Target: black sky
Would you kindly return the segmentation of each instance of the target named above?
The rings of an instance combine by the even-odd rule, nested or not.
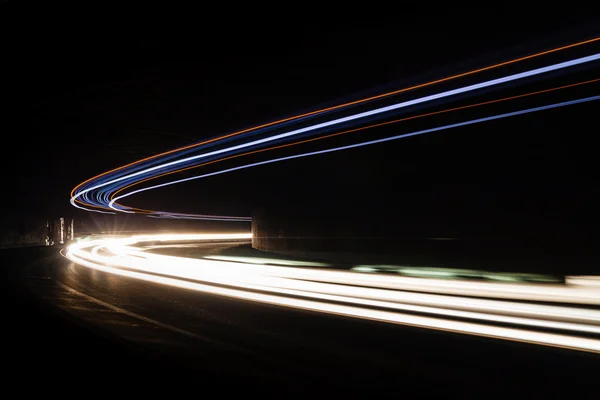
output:
[[[463,70],[466,66],[481,65],[592,35],[598,25],[584,12],[577,16],[547,17],[501,13],[496,10],[457,10],[453,16],[441,11],[438,16],[423,11],[407,12],[402,18],[317,20],[285,18],[233,19],[221,13],[205,16],[194,25],[183,17],[180,24],[136,21],[112,23],[110,9],[97,16],[92,8],[73,10],[48,7],[39,10],[23,3],[7,1],[1,5],[3,37],[4,156],[2,161],[4,184],[3,208],[14,214],[52,215],[74,212],[68,202],[70,188],[95,174],[150,155],[238,129],[244,128],[367,92],[399,87],[401,83]],[[482,139],[474,145],[472,136],[458,133],[453,140],[434,138],[432,142],[413,140],[405,154],[382,155],[386,148],[323,159],[317,168],[301,163],[288,163],[283,167],[250,171],[216,180],[188,184],[172,191],[171,199],[140,199],[149,203],[186,208],[185,211],[250,212],[254,192],[278,194],[285,185],[277,185],[282,179],[304,188],[312,180],[318,187],[342,176],[366,175],[365,181],[373,182],[368,173],[395,169],[394,179],[414,191],[426,179],[428,191],[450,185],[468,192],[482,190],[472,179],[456,179],[458,169],[443,179],[439,173],[448,162],[448,146],[453,147],[456,160],[468,153],[475,157],[461,167],[488,159],[491,150],[476,153],[464,150],[469,144],[482,149],[487,143]],[[541,142],[537,136],[519,137],[522,145],[501,147],[515,163],[530,168],[516,180],[495,170],[495,191],[530,192],[543,185],[546,194],[577,190],[588,196],[598,191],[589,145],[581,144],[582,132],[566,145],[564,132]],[[334,172],[340,157],[356,157],[355,171]],[[559,122],[537,120],[530,123],[544,129]],[[311,178],[324,165],[329,170],[318,182]],[[560,163],[570,168],[557,167],[556,149],[568,149],[560,154]],[[559,170],[570,172],[565,176],[547,179]],[[532,163],[531,154],[542,154]],[[181,9],[182,16],[192,11]]]

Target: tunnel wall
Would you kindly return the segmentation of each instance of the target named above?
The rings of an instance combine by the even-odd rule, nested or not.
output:
[[[392,256],[395,261],[412,264],[467,266],[504,269],[530,268],[533,264],[547,270],[588,269],[600,273],[597,244],[600,239],[600,214],[597,206],[600,196],[592,146],[584,145],[585,118],[595,112],[592,106],[496,121],[492,124],[470,126],[438,134],[419,135],[374,146],[329,153],[325,156],[302,159],[271,170],[255,183],[260,189],[253,203],[253,245],[256,250],[298,254],[363,254]],[[380,130],[356,134],[386,137],[423,128],[415,121],[413,126],[389,126]],[[435,124],[450,123],[454,117],[447,116],[448,120],[436,120]],[[365,140],[360,136],[347,142]]]
[[[437,210],[432,206],[428,212],[391,212],[389,208],[381,208],[382,216],[375,211],[351,214],[348,208],[322,205],[318,207],[285,207],[273,205],[254,211],[252,223],[252,245],[255,250],[316,259],[335,260],[345,263],[364,263],[395,264],[526,272],[569,274],[600,273],[596,249],[597,237],[589,235],[578,226],[569,226],[554,219],[517,216],[499,213],[492,219],[484,209],[479,213],[469,209],[468,203],[463,207],[455,207],[452,213],[444,207]],[[376,210],[376,204],[362,204],[366,209]],[[409,202],[405,202],[404,210],[411,210]]]
[[[56,244],[63,244],[73,239],[74,230],[74,222],[73,218],[62,217],[54,218],[26,217],[20,217],[22,218],[6,219],[5,223],[0,232],[0,248],[8,248],[30,246],[41,246]]]

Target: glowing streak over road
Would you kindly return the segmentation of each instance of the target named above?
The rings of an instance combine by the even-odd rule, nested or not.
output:
[[[144,252],[144,243],[160,241],[164,243],[199,240],[250,239],[250,234],[228,235],[206,235],[151,235],[127,238],[107,238],[78,243],[69,247],[67,257],[78,264],[94,269],[123,276],[208,293],[297,308],[393,323],[566,348],[589,352],[600,353],[600,310],[584,307],[589,304],[600,305],[600,286],[585,282],[597,282],[597,277],[576,277],[578,285],[489,283],[415,278],[387,275],[361,273],[338,270],[252,264],[237,262],[184,258]],[[531,304],[536,301],[555,304]],[[560,303],[571,303],[568,307]]]
[[[344,117],[301,128],[233,146],[165,163],[100,183],[75,194],[71,199],[71,204],[78,208],[83,208],[76,204],[77,198],[89,192],[117,182],[191,161],[200,159],[270,142],[307,132],[348,122],[354,121],[423,103],[502,84],[514,81],[595,61],[600,60],[600,54],[595,54],[579,58],[499,78],[494,79],[479,83],[422,97]],[[112,206],[114,199],[110,204],[111,208],[124,212],[132,212],[127,210],[116,209]]]
[[[592,43],[599,41],[600,37],[598,37],[547,50],[480,68],[439,79],[401,89],[330,107],[282,119],[225,135],[162,153],[142,159],[106,172],[91,178],[83,182],[74,188],[71,193],[72,198],[76,191],[85,184],[108,174],[114,172],[154,159],[178,152],[197,147],[213,142],[236,136],[248,132],[294,120],[304,117],[321,113],[353,105],[359,104],[413,90],[426,87],[460,78],[527,60]]]
[[[600,96],[593,96],[586,98],[580,99],[538,107],[482,118],[418,131],[350,145],[333,148],[278,158],[244,165],[223,170],[192,177],[172,181],[132,191],[114,198],[109,203],[109,207],[114,209],[114,203],[119,200],[138,193],[171,185],[218,175],[243,169],[294,159],[356,148],[369,145],[378,144],[390,141],[423,134],[485,122],[520,115],[562,107],[591,101],[600,100]]]
[[[108,198],[112,200],[120,193],[130,188],[155,179],[212,164],[249,155],[266,152],[339,136],[346,134],[420,118],[483,106],[536,95],[589,84],[599,82],[600,78],[590,80],[533,92],[462,106],[421,114],[347,130],[313,138],[247,152],[221,158],[212,161],[201,163],[167,172],[158,174],[116,189]],[[153,218],[165,218],[169,217],[176,218],[203,219],[215,219],[218,217],[187,214],[183,214],[167,213],[133,207],[128,207],[138,213],[150,214],[146,216]],[[122,204],[114,203],[122,208]],[[156,213],[160,215],[150,215]]]

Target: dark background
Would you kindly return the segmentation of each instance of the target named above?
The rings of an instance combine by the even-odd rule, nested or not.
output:
[[[257,18],[231,3],[218,12],[202,4],[190,9],[155,7],[151,19],[146,12],[151,5],[125,10],[123,6],[39,4],[3,0],[0,7],[2,97],[2,179],[0,232],[64,215],[119,229],[132,228],[127,218],[103,218],[74,209],[68,202],[70,189],[91,176],[150,155],[238,129],[365,94],[392,89],[591,37],[600,25],[589,9],[570,16],[565,4],[553,14],[497,8],[439,10],[430,2],[421,10],[408,10],[390,2],[386,9],[346,3],[345,7],[356,7],[357,16],[340,15],[311,18],[325,10],[292,3],[285,10],[274,3]],[[382,146],[263,167],[183,185],[133,198],[131,205],[177,211],[246,215],[267,208],[296,221],[304,217],[334,212],[345,221],[370,220],[373,226],[402,227],[405,233],[419,227],[451,227],[456,235],[476,232],[469,225],[485,225],[488,235],[525,230],[566,235],[590,243],[590,265],[596,268],[597,207],[599,191],[595,141],[597,105],[590,105],[404,140]],[[26,389],[47,391],[61,381],[83,383],[96,392],[102,388],[122,391],[122,383],[139,373],[135,388],[148,386],[155,396],[161,381],[170,385],[193,381],[194,389],[212,382],[222,388],[249,390],[248,386],[210,374],[215,361],[228,362],[219,352],[206,363],[194,362],[195,374],[184,375],[175,363],[143,357],[129,347],[90,334],[90,327],[68,323],[44,301],[32,300],[23,282],[30,282],[59,257],[53,248],[4,250],[2,267],[3,279],[5,342],[18,351],[5,352],[11,382],[35,379]],[[259,308],[249,313],[242,303],[243,318],[294,330],[301,338],[307,331],[320,342],[324,332],[346,344],[355,337],[359,349],[380,343],[386,354],[401,354],[410,370],[412,358],[427,368],[425,382],[402,370],[378,377],[405,392],[411,382],[420,390],[441,387],[446,393],[454,378],[477,390],[502,389],[524,381],[538,391],[594,384],[595,359],[563,358],[544,350],[448,340],[419,331],[373,330],[372,324],[347,324],[338,319],[310,321],[292,313],[287,319]],[[327,376],[328,383],[365,382],[364,376],[380,375],[381,371],[359,368],[351,375]],[[215,313],[233,313],[233,307],[217,299]],[[174,299],[184,294],[158,291],[157,298]],[[579,267],[571,251],[562,267]],[[395,133],[390,130],[365,133],[365,137]],[[437,265],[427,247],[427,265]],[[227,337],[236,335],[227,317]],[[274,383],[257,381],[263,391]],[[421,229],[419,235],[432,235],[433,229]],[[107,370],[119,380],[104,380]],[[351,232],[353,223],[339,226]],[[463,370],[479,372],[461,376]],[[464,250],[457,257],[464,263]],[[366,16],[372,10],[379,18]]]
[[[594,36],[598,20],[589,12],[534,15],[495,8],[443,10],[405,10],[401,17],[314,19],[282,13],[275,17],[237,17],[211,10],[167,10],[174,20],[148,19],[132,10],[38,6],[11,1],[2,3],[3,55],[3,187],[2,206],[7,220],[71,216],[81,220],[90,216],[69,206],[69,192],[74,186],[94,175],[135,160],[190,143],[367,94],[389,90]],[[529,221],[540,230],[570,228],[570,232],[596,234],[595,206],[600,188],[595,163],[593,104],[539,115],[409,139],[370,148],[282,163],[185,184],[128,199],[130,205],[172,211],[249,215],[256,210],[286,204],[289,209],[331,209],[361,217],[383,218],[391,211],[424,224],[424,218],[456,224],[475,221]]]

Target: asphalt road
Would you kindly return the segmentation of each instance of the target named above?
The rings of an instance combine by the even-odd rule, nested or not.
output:
[[[243,390],[287,394],[301,393],[349,395],[361,393],[380,394],[396,397],[408,391],[489,391],[490,395],[502,390],[524,389],[545,392],[592,390],[599,385],[600,358],[596,355],[552,348],[355,319],[221,297],[111,275],[77,266],[59,254],[59,248],[2,249],[4,361],[9,368],[7,383],[33,379],[41,385],[69,382],[86,382],[105,389],[117,382],[134,390],[182,387],[211,388],[225,392]],[[211,243],[193,251],[216,254],[233,243]]]

